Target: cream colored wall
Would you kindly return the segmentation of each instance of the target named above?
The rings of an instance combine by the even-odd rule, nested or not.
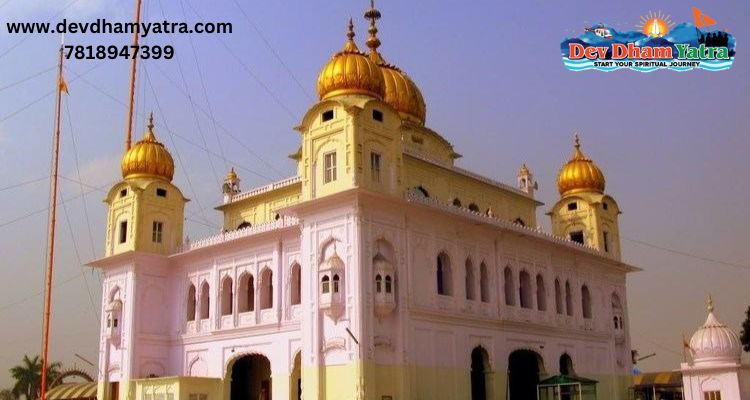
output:
[[[111,189],[105,201],[108,205],[108,215],[105,256],[109,256],[127,251],[135,250],[160,254],[170,254],[183,242],[184,206],[187,201],[178,188],[165,180],[140,178],[120,182]],[[162,243],[156,243],[152,241],[153,221],[163,222]],[[127,220],[127,238],[125,243],[119,243],[119,232],[120,222]],[[156,195],[157,188],[165,189],[167,193],[166,197],[160,197]],[[126,196],[121,197],[120,192],[124,189],[128,190]]]
[[[268,192],[221,207],[221,210],[224,214],[224,230],[234,230],[243,222],[250,222],[253,226],[269,222],[274,221],[278,210],[285,207],[298,203],[301,198],[301,184],[298,183]]]
[[[562,198],[555,204],[550,212],[553,234],[562,237],[568,238],[571,232],[580,230],[584,232],[584,244],[593,247],[605,252],[604,237],[604,232],[608,232],[609,244],[607,253],[616,259],[620,259],[620,240],[618,218],[620,211],[619,207],[615,200],[610,196],[589,192],[581,192]],[[576,202],[578,209],[573,211],[568,210],[568,204]],[[603,209],[603,203],[607,204],[608,210]]]
[[[427,190],[430,197],[450,205],[454,198],[459,198],[463,207],[468,207],[471,202],[477,204],[481,213],[485,213],[489,207],[496,217],[513,221],[520,217],[527,226],[536,226],[536,204],[534,200],[516,193],[507,191],[419,159],[406,156],[405,161],[405,187],[410,188],[421,186]]]

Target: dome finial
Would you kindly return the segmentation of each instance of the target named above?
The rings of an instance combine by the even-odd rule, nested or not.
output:
[[[350,16],[348,23],[347,30],[347,40],[344,47],[342,51],[345,52],[360,52],[354,40],[355,35],[354,28],[353,20]]]
[[[709,293],[707,301],[707,309],[709,313],[712,313],[714,310],[714,306],[711,294]]]
[[[578,132],[575,132],[574,135],[574,140],[575,146],[578,150],[580,147],[580,136]]]
[[[149,131],[152,131],[154,126],[154,123],[153,112],[150,112],[148,119],[148,123],[147,126]]]
[[[370,21],[370,25],[368,31],[370,35],[366,42],[368,47],[370,48],[372,52],[376,52],[381,43],[377,36],[378,28],[377,30],[376,24],[377,20],[381,18],[381,14],[379,10],[375,8],[374,0],[371,0],[370,4],[370,8],[365,12],[364,17]]]

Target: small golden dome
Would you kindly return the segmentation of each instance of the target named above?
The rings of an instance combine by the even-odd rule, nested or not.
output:
[[[379,66],[359,50],[354,41],[353,23],[350,18],[349,24],[348,39],[343,49],[332,57],[330,61],[324,66],[318,77],[317,90],[321,100],[325,100],[334,96],[352,94],[361,94],[383,99],[385,90],[383,74]]]
[[[424,125],[426,117],[426,105],[421,92],[416,84],[402,71],[397,67],[386,62],[377,50],[381,43],[377,36],[377,31],[376,22],[381,16],[380,12],[374,6],[374,2],[371,0],[371,6],[364,15],[366,19],[370,20],[370,26],[368,31],[370,35],[366,43],[370,50],[369,56],[382,70],[385,82],[385,90],[384,101],[389,104],[401,114],[402,118]]]
[[[147,130],[142,139],[137,142],[126,152],[121,161],[121,168],[123,179],[145,177],[154,177],[164,179],[171,181],[174,174],[174,162],[172,156],[162,143],[158,142],[153,132],[153,115],[151,114],[148,121]]]
[[[577,134],[575,140],[575,150],[571,159],[560,169],[557,180],[558,191],[563,196],[580,192],[591,191],[599,193],[603,193],[605,188],[605,178],[600,168],[590,159],[586,158],[580,148],[580,140]]]
[[[519,170],[518,175],[519,177],[531,175],[530,171],[525,163],[523,163]]]
[[[235,171],[233,167],[232,166],[230,170],[225,177],[224,181],[227,182],[233,182],[237,180],[238,180],[238,176]]]

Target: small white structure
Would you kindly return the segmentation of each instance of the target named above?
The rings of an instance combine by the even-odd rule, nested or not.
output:
[[[694,333],[689,343],[689,348],[692,361],[680,364],[683,377],[684,400],[733,400],[750,399],[750,366],[741,364],[741,358],[742,346],[737,334],[716,318],[712,301],[709,296],[708,307],[708,316],[705,323]]]

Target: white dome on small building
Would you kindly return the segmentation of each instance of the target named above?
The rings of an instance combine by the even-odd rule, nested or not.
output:
[[[715,361],[733,361],[739,363],[741,355],[742,347],[738,335],[724,324],[719,321],[714,314],[712,301],[709,298],[708,316],[703,326],[696,331],[691,338],[689,343],[695,363]]]

